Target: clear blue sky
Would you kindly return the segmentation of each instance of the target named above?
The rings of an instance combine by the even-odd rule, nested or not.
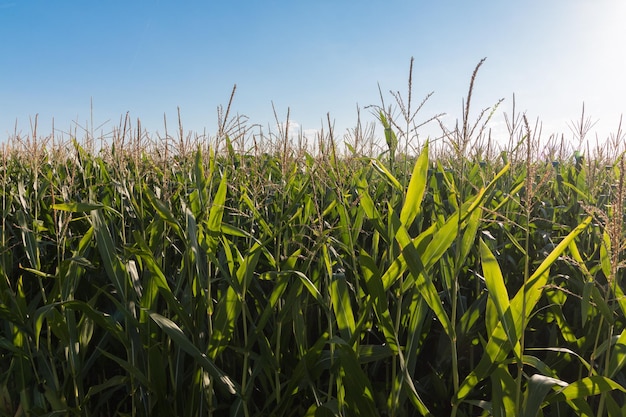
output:
[[[84,126],[89,120],[92,101],[95,126],[105,123],[101,131],[110,131],[128,111],[133,120],[139,118],[148,133],[163,133],[163,114],[173,128],[179,106],[186,131],[216,133],[217,106],[227,104],[233,84],[238,84],[233,111],[248,116],[251,122],[275,128],[272,101],[281,119],[290,107],[292,120],[306,130],[319,128],[329,112],[339,134],[356,123],[356,108],[380,103],[377,89],[406,91],[409,58],[414,57],[414,97],[417,102],[432,90],[435,94],[423,109],[422,118],[445,111],[444,122],[451,126],[461,115],[461,100],[466,96],[469,78],[480,58],[488,57],[477,78],[474,113],[505,97],[492,125],[496,131],[503,128],[503,112],[510,112],[512,93],[516,93],[517,109],[543,121],[545,132],[562,132],[571,137],[567,122],[580,117],[583,100],[601,138],[616,130],[620,115],[626,110],[626,4],[623,0],[429,1],[328,1],[170,1],[0,0],[0,140],[12,136],[16,124],[22,135],[30,133],[30,119],[39,114],[39,135],[48,135],[53,117],[57,130],[66,131],[77,122]],[[368,110],[361,110],[366,119],[371,119]],[[422,134],[433,134],[426,127]]]

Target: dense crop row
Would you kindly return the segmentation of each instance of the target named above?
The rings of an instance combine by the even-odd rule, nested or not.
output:
[[[316,157],[287,147],[271,153],[239,153],[228,140],[220,153],[207,143],[173,155],[128,145],[105,152],[88,151],[77,141],[61,151],[5,152],[0,173],[2,189],[2,228],[0,262],[0,415],[155,416],[231,415],[235,416],[428,415],[621,416],[626,414],[626,299],[622,290],[624,249],[624,158],[585,161],[579,153],[571,160],[536,158],[529,128],[519,143],[528,152],[522,160],[507,151],[495,158],[473,158],[453,146],[447,157],[432,158],[430,145],[423,143],[416,158],[335,154],[333,145]],[[393,156],[398,132],[382,112],[380,116]]]

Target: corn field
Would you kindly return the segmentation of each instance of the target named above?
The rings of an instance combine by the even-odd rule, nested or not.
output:
[[[85,142],[4,148],[0,176],[2,191],[2,228],[0,260],[0,416],[513,416],[626,416],[626,299],[624,295],[624,152],[603,155],[585,150],[565,155],[540,154],[527,122],[517,145],[496,155],[467,151],[468,122],[444,151],[425,140],[412,155],[396,151],[408,131],[399,130],[392,115],[382,108],[378,116],[389,148],[375,156],[354,150],[340,153],[331,139],[316,155],[288,146],[286,136],[278,146],[242,150],[228,136],[219,144],[200,141],[177,149],[146,145],[140,136],[97,149]]]

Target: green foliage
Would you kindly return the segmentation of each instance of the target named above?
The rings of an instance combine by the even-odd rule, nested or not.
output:
[[[353,155],[345,158],[286,153],[248,155],[237,151],[229,138],[225,155],[208,148],[161,158],[158,154],[134,154],[116,146],[110,155],[90,153],[75,142],[67,155],[38,154],[24,164],[17,154],[2,160],[3,222],[0,261],[0,415],[153,416],[231,415],[236,416],[324,416],[623,415],[626,408],[626,301],[623,290],[623,159],[594,177],[579,155],[570,163],[547,164],[540,159],[475,161],[458,153],[454,161],[432,158],[432,144],[424,143],[415,158],[399,161],[399,142],[390,119],[379,113],[392,160]]]

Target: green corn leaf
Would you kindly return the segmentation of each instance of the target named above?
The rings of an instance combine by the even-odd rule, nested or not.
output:
[[[498,366],[491,375],[492,393],[492,411],[494,417],[504,417],[516,415],[516,410],[515,403],[517,390],[515,381],[508,371],[504,366]]]
[[[329,334],[324,331],[312,346],[305,348],[305,353],[301,356],[292,373],[284,391],[287,395],[282,396],[282,399],[276,408],[280,411],[275,415],[286,415],[289,408],[292,404],[296,394],[299,390],[299,386],[305,386],[308,384],[313,384],[317,376],[325,369],[319,365],[320,359],[325,346],[329,343]]]
[[[382,110],[379,113],[379,119],[384,129],[386,142],[390,151],[391,155],[394,155],[396,150],[398,141],[396,136],[391,127],[390,121],[387,118]]]
[[[587,397],[596,395],[615,390],[626,392],[625,388],[613,380],[607,377],[598,375],[587,377],[569,384],[558,393],[554,398],[559,399],[563,397],[567,400],[571,401],[577,399],[583,399]]]
[[[485,311],[485,325],[488,335],[492,334],[500,322],[499,315],[495,306],[495,304],[492,298],[488,297],[486,302]]]
[[[587,322],[588,318],[590,314],[591,304],[590,300],[591,298],[591,293],[596,283],[588,281],[584,283],[583,292],[581,303],[581,326],[584,327]]]
[[[428,270],[440,260],[442,256],[446,253],[455,241],[459,232],[459,227],[457,214],[455,213],[449,217],[447,221],[437,230],[434,233],[427,247],[421,255],[422,262],[426,270]],[[414,244],[413,247],[417,247]]]
[[[394,155],[395,152],[397,147],[398,142],[397,137],[395,133],[391,128],[392,127],[386,127],[384,130],[386,142],[387,142],[391,155]]]
[[[340,415],[338,408],[337,401],[333,399],[321,405],[314,404],[310,406],[305,415],[305,417],[335,417]]]
[[[208,225],[207,225],[209,230],[215,233],[221,233],[223,215],[227,192],[227,186],[228,184],[226,175],[223,175],[216,193],[214,196],[211,209],[209,214]]]
[[[228,286],[226,293],[222,295],[215,308],[215,313],[213,319],[213,328],[208,349],[208,354],[211,359],[215,359],[219,353],[220,353],[226,348],[235,328],[235,324],[242,310],[242,302],[237,292],[232,286]]]
[[[368,184],[365,178],[363,176],[357,180],[357,187],[360,199],[360,206],[363,210],[365,214],[373,223],[376,230],[388,241],[392,241],[392,236],[389,236],[388,230],[383,222],[382,217],[375,204],[374,201],[368,191]]]
[[[418,411],[422,416],[429,417],[433,416],[429,410],[427,406],[419,395],[410,375],[403,373],[402,382],[403,391],[408,397],[413,405]]]
[[[161,219],[163,219],[169,226],[173,228],[176,233],[180,238],[185,240],[185,236],[182,228],[179,222],[174,215],[167,205],[157,198],[153,191],[146,185],[144,185],[143,190],[149,202],[155,210]]]
[[[581,308],[582,326],[584,326],[588,319],[592,311],[591,308],[591,301],[592,293],[596,285],[591,274],[587,268],[578,248],[576,242],[572,241],[568,248],[574,261],[576,261],[578,266],[581,270],[585,278],[581,303]],[[616,295],[621,307],[623,305],[622,311],[626,314],[626,303],[622,304],[620,301],[621,297]],[[605,312],[602,314],[606,314],[606,310]]]
[[[589,201],[591,200],[588,195],[584,192],[578,187],[569,182],[563,181],[562,184],[567,187],[574,191],[579,197],[578,198],[583,201]]]
[[[143,292],[141,300],[142,307],[147,310],[151,310],[156,302],[158,293],[166,300],[168,308],[175,312],[181,320],[185,320],[186,315],[180,303],[176,298],[170,287],[164,274],[142,237],[137,231],[133,233],[136,243],[143,249],[135,254],[140,258],[142,264],[149,273],[146,273],[143,284]],[[140,322],[145,322],[146,318],[146,314],[142,309],[140,312]]]
[[[408,267],[411,272],[410,279],[406,280],[402,290],[406,291],[415,284],[430,307],[434,311],[448,335],[452,336],[452,327],[437,290],[427,272],[443,255],[454,242],[458,231],[458,217],[452,215],[444,225],[437,231],[435,223],[413,240],[397,218],[393,216],[393,221],[397,231],[395,237],[401,247],[402,253],[391,264],[381,278],[385,289],[389,289]],[[434,232],[434,238],[430,238]],[[393,215],[392,209],[389,214]]]
[[[193,168],[193,179],[196,190],[197,191],[199,207],[198,206],[199,211],[193,214],[197,216],[204,207],[207,201],[206,188],[207,190],[207,184],[210,183],[211,178],[209,178],[205,175],[203,158],[201,149],[199,147],[195,153],[194,163]]]
[[[292,270],[293,271],[286,271],[291,274],[295,274],[300,280],[305,287],[318,303],[319,306],[328,312],[328,306],[327,306],[323,297],[316,285],[312,282],[310,278],[300,271]]]
[[[410,224],[414,221],[421,208],[421,203],[423,198],[427,183],[428,166],[429,162],[428,157],[428,141],[424,146],[417,160],[414,168],[411,177],[406,194],[406,198],[400,214],[400,220],[403,225],[408,228]]]
[[[626,363],[626,330],[623,330],[612,349],[611,356],[608,367],[606,371],[609,378],[612,378],[617,375]]]
[[[499,203],[490,211],[493,213],[499,213],[502,208],[516,195],[521,191],[525,184],[525,181],[520,181],[511,191],[507,193],[505,197],[501,199]],[[506,165],[509,166],[511,165]]]
[[[585,367],[586,371],[596,375],[596,370],[592,368],[590,364],[578,353],[571,350],[571,349],[559,347],[544,347],[542,348],[527,348],[527,350],[532,351],[543,351],[564,353],[572,356],[577,358],[581,364]],[[541,372],[549,376],[551,375],[554,377],[558,376],[552,372],[548,372],[544,369],[540,369],[538,368]]]
[[[591,290],[591,298],[602,315],[609,323],[614,324],[615,318],[610,306],[608,304],[603,296],[600,292],[597,286],[594,285]]]
[[[221,226],[221,233],[227,235],[231,236],[247,238],[251,237],[250,233],[247,232],[235,226],[226,223],[222,223]]]
[[[407,398],[422,416],[430,416],[431,414],[428,408],[421,398],[415,385],[413,379],[418,362],[418,355],[422,351],[424,340],[423,330],[427,320],[432,316],[423,297],[416,291],[412,291],[412,295],[409,311],[410,317],[407,329],[407,341],[404,349],[398,352],[401,371],[397,375],[396,381],[393,382],[398,386],[402,387],[402,391],[397,399],[392,398],[395,393],[391,392],[388,399],[388,405],[398,410],[402,410],[405,404]]]
[[[504,316],[505,312],[509,309],[510,305],[508,293],[500,268],[497,261],[488,247],[482,239],[480,239],[479,244],[480,248],[481,260],[483,270],[483,274],[487,288],[489,292],[489,296],[494,302],[499,318],[501,320]]]
[[[322,217],[326,217],[330,215],[336,210],[338,203],[338,201],[334,195],[332,199],[325,208],[322,213]]]
[[[331,300],[339,331],[344,340],[350,340],[355,331],[356,325],[348,288],[345,276],[343,273],[333,273],[331,279],[330,288]]]
[[[461,248],[459,256],[458,265],[464,265],[467,258],[473,247],[475,247],[476,236],[481,223],[483,213],[483,209],[477,208],[472,212],[467,220],[467,223],[462,237],[461,244]]]
[[[234,279],[236,272],[236,262],[241,260],[241,255],[237,247],[232,245],[228,239],[222,235],[221,240],[223,243],[222,248],[224,252],[225,264],[227,268],[223,268],[225,276],[230,280],[230,284],[234,286],[239,293],[243,292],[238,280]],[[217,245],[217,240],[210,241],[209,247],[211,252],[215,252]]]
[[[623,417],[626,413],[626,406],[620,406],[616,401],[611,395],[605,395],[603,398],[605,401],[607,412],[609,417]]]
[[[403,188],[401,184],[393,174],[377,159],[371,159],[370,161],[373,167],[381,174],[382,174],[385,179],[387,179],[390,184],[399,191],[403,191]]]
[[[259,260],[260,256],[262,252],[262,245],[258,243],[254,243],[254,244],[242,261],[237,270],[236,274],[238,282],[241,286],[243,291],[249,288],[250,284],[256,270],[256,266]],[[241,295],[244,299],[246,295],[244,291]]]
[[[116,252],[116,248],[108,228],[104,221],[101,211],[95,210],[91,212],[91,218],[98,249],[103,264],[109,278],[112,282],[115,288],[122,298],[122,300],[127,300],[127,288],[130,281],[128,274],[123,265]]]
[[[393,260],[381,278],[382,279],[385,290],[388,290],[400,277],[406,270],[408,266],[404,254],[401,253],[395,260]],[[433,234],[437,229],[437,227],[434,223],[433,225],[421,233],[417,237],[413,239],[411,244],[415,247],[418,253],[424,253],[426,249],[432,240]],[[400,238],[405,242],[410,239],[405,229],[401,229],[396,234],[396,238]],[[414,283],[406,281],[411,285]],[[430,260],[433,264],[434,260]]]
[[[539,411],[544,400],[547,394],[556,386],[564,387],[568,385],[567,383],[558,379],[539,374],[533,374],[528,381],[528,387],[524,395],[524,406],[523,417],[535,417],[539,415]]]
[[[50,330],[63,346],[69,347],[70,345],[69,327],[63,314],[58,310],[59,304],[52,304],[52,303],[38,309],[35,314],[35,345],[39,348],[40,340],[40,335],[44,320],[47,321]]]
[[[95,309],[87,302],[76,300],[66,301],[59,304],[67,309],[71,309],[82,313],[110,335],[125,345],[128,343],[126,335],[121,325],[110,315]]]
[[[375,417],[379,415],[375,405],[373,391],[369,379],[363,372],[359,364],[354,351],[348,346],[341,344],[337,344],[336,348],[338,355],[340,370],[340,377],[342,386],[345,391],[345,401],[346,405],[354,415]]]
[[[438,292],[430,276],[425,270],[417,250],[412,244],[403,247],[403,254],[413,278],[416,286],[430,307],[436,315],[448,336],[452,337],[453,330],[451,322],[444,308]],[[433,258],[427,258],[430,263]]]
[[[444,254],[452,245],[456,238],[459,229],[458,220],[453,214],[442,227],[435,232],[433,238],[423,250],[419,251],[415,244],[421,242],[422,238],[419,236],[412,242],[405,228],[399,223],[396,238],[402,250],[403,259],[411,272],[411,276],[412,280],[407,280],[403,288],[403,292],[407,290],[409,286],[415,284],[427,302],[429,306],[437,316],[449,337],[453,337],[453,329],[450,321],[437,290],[429,275],[428,271]],[[425,233],[431,233],[428,229]]]
[[[510,307],[508,292],[499,266],[495,258],[484,241],[480,239],[480,246],[481,260],[485,282],[489,293],[489,298],[492,300],[498,315],[497,320],[488,317],[486,321],[495,322],[499,321],[502,325],[511,346],[515,346],[518,341],[518,330],[516,326],[514,317],[517,312],[512,311]],[[492,311],[488,309],[488,313]]]
[[[22,270],[32,273],[33,275],[48,279],[53,279],[57,277],[55,276],[47,273],[36,269],[25,267],[21,267]]]
[[[50,207],[54,210],[57,210],[78,213],[82,212],[84,213],[89,212],[93,210],[98,210],[106,207],[100,203],[88,203],[70,202],[68,203],[62,203],[54,204]]]
[[[530,366],[538,370],[539,374],[555,378],[559,375],[553,370],[545,363],[537,357],[530,355],[523,355],[522,360],[524,365]]]
[[[392,357],[395,354],[388,345],[384,344],[382,345],[359,345],[357,353],[359,364],[363,364],[380,362]]]
[[[261,276],[261,279],[270,279],[274,281],[274,286],[267,303],[257,322],[256,327],[258,332],[264,331],[263,330],[273,314],[278,302],[283,296],[289,282],[289,279],[291,275],[291,271],[282,271],[280,272],[272,271]]]
[[[359,263],[362,269],[367,289],[374,305],[376,314],[384,334],[388,345],[394,353],[398,353],[398,340],[388,307],[389,305],[380,274],[374,260],[362,249],[359,258]]]
[[[240,394],[241,388],[229,377],[225,374],[204,354],[188,339],[178,325],[169,319],[154,312],[150,312],[150,316],[154,321],[172,340],[179,348],[191,355],[202,368],[207,371],[217,384],[225,389],[232,394]]]
[[[273,233],[272,228],[264,217],[259,211],[256,205],[250,198],[246,190],[245,189],[241,191],[240,201],[245,204],[245,208],[249,210],[263,233],[266,235],[272,235]]]
[[[79,342],[75,312],[70,309],[66,309],[63,314],[64,318],[64,324],[66,325],[68,332],[68,343],[67,347],[68,357],[68,362],[70,366],[70,372],[75,382],[74,384],[75,388],[75,395],[78,400],[82,400],[84,393],[83,382],[80,376],[82,372],[82,364],[80,352],[81,346]]]
[[[488,297],[487,293],[483,292],[477,299],[475,299],[458,321],[456,330],[459,340],[470,340],[469,338],[476,340],[475,326],[480,323],[485,314],[485,310]]]
[[[573,230],[568,234],[546,258],[529,278],[527,284],[522,287],[511,301],[509,310],[514,319],[516,335],[521,335],[522,330],[522,319],[526,323],[541,295],[549,276],[549,268],[576,237],[591,224],[592,217],[588,216]],[[485,352],[479,363],[465,379],[452,399],[452,404],[460,404],[477,384],[492,373],[498,363],[505,359],[508,353],[512,348],[502,322],[500,322],[492,334],[485,348]],[[526,302],[526,316],[522,318],[522,303]]]
[[[612,270],[611,263],[611,239],[607,230],[603,232],[602,240],[600,244],[600,262],[602,270],[607,280],[614,278],[615,277],[611,277]]]
[[[510,168],[510,164],[507,164],[501,169],[487,186],[480,189],[477,195],[469,201],[470,204],[464,212],[462,212],[462,220],[464,221],[468,215],[471,215],[475,209],[477,209],[483,201],[488,191],[494,188],[498,181]],[[468,203],[466,202],[464,205]]]
[[[202,225],[198,226],[194,213],[190,209],[183,204],[182,210],[185,216],[186,222],[187,248],[185,252],[186,258],[188,262],[193,269],[192,292],[195,297],[198,297],[203,291],[201,287],[206,279],[207,275],[205,258],[201,252],[198,240],[199,231],[202,231]],[[205,300],[205,296],[199,299]]]
[[[99,347],[96,347],[101,355],[115,362],[120,368],[125,370],[128,375],[137,382],[148,388],[152,387],[152,383],[148,377],[144,374],[140,368],[134,365],[120,357],[109,352]]]
[[[32,269],[37,270],[41,270],[40,256],[39,243],[32,226],[28,224],[27,218],[25,214],[21,209],[16,214],[18,224],[20,228],[22,241],[28,260]]]
[[[575,344],[579,341],[576,337],[575,333],[570,325],[567,320],[560,305],[553,305],[548,309],[553,315],[555,321],[565,341],[569,343]]]
[[[128,381],[128,377],[123,375],[116,375],[99,384],[91,386],[88,391],[85,397],[85,401],[89,400],[92,397],[104,391],[112,392],[119,389],[123,389],[126,385]]]
[[[542,292],[536,292],[541,289],[537,284],[539,277],[543,275],[560,256],[563,252],[576,237],[579,234],[588,227],[592,220],[592,216],[588,216],[562,240],[542,262],[540,265],[529,278],[527,286],[531,290],[536,290],[531,293],[531,301],[534,299],[538,299]],[[522,292],[518,292],[514,298],[520,298],[524,296]]]
[[[626,315],[626,295],[623,291],[620,285],[612,285],[610,289],[611,289],[620,308],[622,315]]]

